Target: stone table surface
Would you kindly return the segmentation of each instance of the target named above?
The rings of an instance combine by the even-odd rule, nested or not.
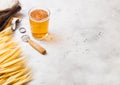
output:
[[[49,0],[20,0],[23,10],[22,8],[21,14],[23,14],[23,21],[22,19],[21,27],[25,27],[27,29],[27,33],[31,38],[32,39],[44,47],[47,51],[47,55],[42,55],[40,54],[26,43],[21,41],[20,36],[22,36],[18,31],[15,33],[15,37],[20,43],[20,44],[24,51],[24,53],[28,59],[28,65],[31,67],[33,75],[33,80],[27,85],[120,85],[120,0]],[[37,40],[32,37],[29,24],[28,12],[31,8],[36,6],[45,7],[50,9],[51,13],[49,29],[49,35],[47,39],[45,40]]]

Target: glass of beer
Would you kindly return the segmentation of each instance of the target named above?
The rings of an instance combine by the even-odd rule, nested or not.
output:
[[[50,11],[49,10],[45,8],[35,7],[36,8],[32,8],[29,12],[29,19],[31,30],[33,37],[40,39],[42,39],[47,36],[45,35],[48,35],[48,27],[49,23]]]

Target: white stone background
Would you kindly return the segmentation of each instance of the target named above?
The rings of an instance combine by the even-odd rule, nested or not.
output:
[[[31,38],[32,39],[47,49],[47,54],[46,56],[40,54],[26,43],[21,41],[20,37],[22,36],[17,30],[15,34],[15,38],[19,41],[21,46],[24,51],[24,53],[28,59],[28,60],[27,64],[31,67],[33,76],[33,80],[27,85],[120,85],[120,0],[20,0],[22,6],[22,10],[21,12],[24,16],[21,25],[21,27],[25,27],[27,29],[27,33]],[[28,12],[30,8],[34,7],[35,6],[45,7],[50,9],[51,13],[49,28],[49,36],[51,36],[51,40],[44,40],[42,41],[34,39],[31,35],[29,23]]]

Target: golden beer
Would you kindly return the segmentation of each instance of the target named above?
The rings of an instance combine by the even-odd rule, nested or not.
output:
[[[49,18],[50,12],[49,14],[49,10],[37,8],[30,10],[29,17],[30,25],[32,34],[35,38],[39,38],[40,39],[45,37],[48,33]]]

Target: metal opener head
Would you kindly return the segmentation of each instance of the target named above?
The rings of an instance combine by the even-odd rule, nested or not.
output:
[[[22,19],[18,18],[13,18],[12,22],[11,23],[11,27],[12,31],[15,31],[17,27],[17,23],[20,23]]]
[[[31,39],[30,38],[28,35],[24,35],[20,38],[25,42],[29,42],[27,41]]]

